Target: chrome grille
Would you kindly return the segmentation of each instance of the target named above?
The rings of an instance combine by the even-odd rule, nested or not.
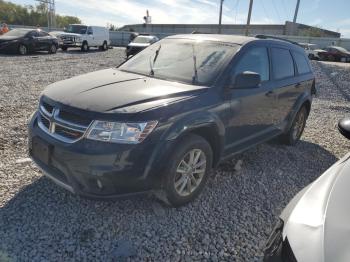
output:
[[[57,139],[67,143],[71,143],[75,142],[83,137],[90,124],[92,120],[70,112],[68,111],[57,108],[43,101],[40,105],[39,110],[38,125],[41,129]]]

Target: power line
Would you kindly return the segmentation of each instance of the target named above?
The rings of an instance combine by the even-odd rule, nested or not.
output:
[[[287,9],[286,10],[286,5],[285,0],[282,0],[282,4],[284,12],[288,20],[289,15]]]
[[[264,12],[267,18],[268,17],[270,16],[270,13],[269,15],[266,9],[264,4],[264,0],[261,0],[260,2],[262,5]]]
[[[281,16],[280,16],[276,6],[274,0],[272,0],[272,3],[275,11],[280,21],[282,21]]]
[[[237,0],[236,3],[235,8],[234,6],[235,12],[235,24],[237,24],[237,19],[238,11],[239,1],[241,0]]]

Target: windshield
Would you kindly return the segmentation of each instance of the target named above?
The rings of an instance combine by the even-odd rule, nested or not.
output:
[[[137,37],[133,40],[133,43],[150,43],[152,39],[153,38],[141,36],[139,36]]]
[[[6,36],[17,36],[19,37],[24,36],[29,32],[32,30],[24,29],[14,29],[4,34]]]
[[[214,80],[219,70],[225,61],[230,58],[238,50],[238,45],[211,41],[184,40],[178,39],[165,39],[154,44],[144,50],[129,60],[119,67],[120,70],[139,74],[152,76],[152,77],[200,85],[208,85]]]
[[[339,51],[346,53],[348,52],[345,48],[339,47],[333,47]]]
[[[87,26],[81,25],[69,25],[65,31],[66,32],[71,33],[82,34],[86,34],[87,28]]]

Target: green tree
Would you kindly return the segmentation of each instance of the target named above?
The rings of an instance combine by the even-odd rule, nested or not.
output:
[[[48,17],[47,14],[47,8],[46,4],[42,3],[35,6],[30,5],[24,6],[16,4],[2,0],[0,0],[0,22],[4,22],[8,24],[21,25],[35,26],[39,25],[42,26],[46,26]],[[81,23],[81,21],[78,17],[70,16],[63,16],[56,14],[56,26],[60,28],[66,27],[69,24],[77,23]]]

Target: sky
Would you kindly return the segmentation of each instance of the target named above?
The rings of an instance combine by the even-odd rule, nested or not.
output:
[[[214,24],[218,22],[219,4],[220,0],[56,0],[56,13],[64,15],[78,16],[84,23],[96,25],[107,25],[107,23],[113,24],[120,27],[126,24],[138,24],[143,23],[143,19],[148,9],[152,18],[152,23],[203,23]],[[343,37],[350,38],[350,0],[301,0],[297,22],[320,27],[331,30],[340,32]],[[253,24],[283,24],[287,20],[292,21],[297,0],[254,0],[251,22]],[[249,4],[249,0],[225,0],[223,10],[223,24],[241,24],[246,22]],[[33,5],[37,2],[34,0],[9,0],[18,4]]]

